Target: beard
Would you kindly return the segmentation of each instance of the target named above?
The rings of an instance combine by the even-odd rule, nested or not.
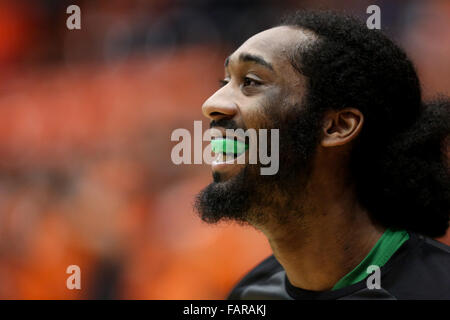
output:
[[[320,134],[321,121],[323,113],[310,107],[306,104],[302,105],[291,105],[281,109],[288,110],[283,117],[280,113],[280,108],[263,108],[264,117],[263,121],[265,129],[279,129],[280,136],[279,147],[279,171],[274,175],[260,175],[261,164],[247,164],[238,174],[223,182],[219,173],[213,173],[213,182],[198,194],[195,201],[194,207],[202,220],[212,224],[222,221],[232,221],[242,224],[249,224],[255,227],[263,226],[270,220],[274,220],[279,224],[285,224],[294,214],[297,218],[302,213],[297,205],[299,196],[305,188],[311,171],[311,165]]]

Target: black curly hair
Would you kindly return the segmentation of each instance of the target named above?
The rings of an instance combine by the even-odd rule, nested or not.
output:
[[[313,33],[317,37],[309,43],[299,42],[292,54],[291,63],[307,80],[307,105],[316,110],[337,109],[348,107],[358,108],[364,115],[363,128],[353,148],[349,167],[354,180],[359,201],[370,213],[372,219],[385,226],[394,229],[405,229],[432,237],[444,235],[449,225],[450,201],[450,176],[444,148],[448,147],[448,137],[450,129],[450,104],[448,98],[442,97],[433,102],[423,103],[419,80],[413,65],[404,52],[379,30],[370,30],[363,21],[344,14],[327,11],[299,11],[284,18],[281,25],[296,27]]]

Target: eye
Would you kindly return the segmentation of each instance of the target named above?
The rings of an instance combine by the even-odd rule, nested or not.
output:
[[[251,86],[257,86],[261,84],[262,83],[254,79],[247,77],[245,77],[243,81],[243,85],[244,87]]]

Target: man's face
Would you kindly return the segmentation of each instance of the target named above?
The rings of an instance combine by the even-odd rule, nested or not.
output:
[[[282,209],[289,201],[285,190],[294,195],[305,179],[308,165],[316,143],[317,115],[305,107],[305,79],[292,66],[290,61],[295,45],[308,40],[310,36],[298,29],[282,26],[264,31],[250,38],[226,59],[223,86],[203,103],[202,110],[205,116],[211,119],[211,126],[225,132],[225,129],[280,129],[280,170],[275,176],[260,176],[259,165],[228,163],[218,155],[212,166],[214,181],[198,195],[196,207],[204,221],[215,222],[224,219],[228,219],[255,224],[264,223],[266,210],[275,207]]]

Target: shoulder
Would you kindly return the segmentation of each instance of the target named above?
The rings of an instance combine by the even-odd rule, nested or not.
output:
[[[243,291],[248,287],[254,284],[258,283],[262,283],[270,278],[275,274],[279,272],[284,270],[282,267],[272,254],[265,259],[247,273],[233,288],[228,296],[228,299],[240,299],[242,291]]]
[[[412,234],[417,240],[417,245],[412,252],[413,258],[417,258],[422,263],[431,269],[438,266],[443,266],[442,271],[446,273],[450,278],[450,246],[443,243],[435,240],[428,237],[417,234]]]
[[[418,235],[424,242],[426,246],[428,246],[440,254],[447,258],[450,258],[450,246],[447,245],[443,243],[430,238]]]
[[[383,287],[383,281],[393,294],[399,299],[450,299],[450,247],[445,244],[424,236],[417,234],[411,234],[411,246],[404,258],[394,265],[382,282]]]

